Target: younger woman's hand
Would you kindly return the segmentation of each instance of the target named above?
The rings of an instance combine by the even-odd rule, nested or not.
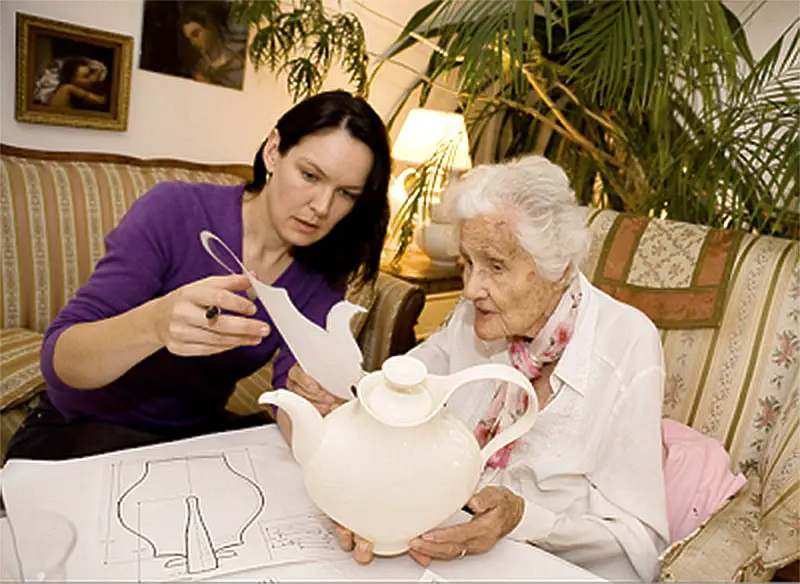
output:
[[[177,289],[158,300],[155,326],[157,338],[171,353],[182,356],[199,356],[220,353],[240,346],[257,345],[270,333],[270,327],[264,322],[249,317],[257,313],[254,302],[236,293],[247,290],[252,284],[246,275],[210,276]],[[221,313],[208,320],[206,313],[211,305],[220,308]]]
[[[312,377],[305,372],[299,364],[296,364],[290,368],[287,376],[286,389],[306,399],[312,403],[323,416],[328,414],[341,405],[348,401],[331,393],[325,389]]]

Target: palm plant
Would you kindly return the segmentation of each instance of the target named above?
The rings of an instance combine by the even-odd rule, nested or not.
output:
[[[232,18],[241,23],[249,25],[255,30],[248,47],[249,56],[256,68],[265,64],[273,72],[286,75],[288,91],[296,101],[318,92],[334,64],[338,64],[356,87],[356,93],[366,95],[368,79],[367,70],[368,59],[363,28],[358,18],[352,13],[326,10],[322,0],[297,0],[287,3],[280,0],[234,0],[232,7]]]
[[[581,202],[697,223],[793,236],[797,233],[798,126],[800,118],[799,40],[796,19],[758,62],[753,59],[740,21],[718,0],[433,0],[416,12],[368,77],[366,68],[373,53],[366,48],[362,26],[353,14],[326,10],[321,0],[234,0],[235,14],[256,29],[250,45],[250,60],[287,74],[287,86],[296,99],[318,91],[332,64],[339,63],[363,96],[382,65],[420,42],[434,48],[426,67],[387,120],[391,125],[408,99],[419,89],[419,105],[424,106],[435,86],[454,93],[469,129],[478,161],[496,161],[526,153],[541,153],[565,168]],[[434,190],[429,181],[441,176],[448,157],[442,150],[420,168],[408,199],[395,220],[393,231],[401,254],[407,248],[415,224],[425,217]]]
[[[798,140],[800,82],[798,31],[784,33],[758,62],[753,60],[740,22],[720,1],[690,2],[683,0],[495,0],[491,1],[435,0],[418,10],[383,57],[389,61],[418,42],[437,43],[425,69],[390,118],[390,123],[417,88],[423,106],[436,85],[456,94],[477,151],[495,161],[531,152],[540,153],[563,166],[571,176],[577,195],[582,202],[698,223],[787,235],[798,227],[790,203],[797,200]],[[416,221],[413,208],[399,219],[401,225]]]

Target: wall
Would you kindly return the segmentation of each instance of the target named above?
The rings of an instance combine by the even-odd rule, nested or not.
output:
[[[254,152],[264,135],[290,103],[283,79],[277,79],[266,69],[256,72],[248,65],[243,92],[144,71],[137,67],[143,8],[142,0],[1,0],[0,5],[0,140],[5,143],[39,149],[109,152],[146,157],[170,157],[205,162],[250,162]],[[18,11],[130,35],[135,41],[128,131],[116,132],[24,123],[14,121],[15,53],[15,15]],[[343,8],[358,15],[365,27],[368,48],[380,54],[397,35],[406,21],[427,0],[342,0]],[[422,70],[427,57],[427,50],[416,48],[405,53],[398,59],[404,66],[389,63],[382,68],[371,89],[370,100],[378,112],[385,116],[391,111],[415,76],[409,69]],[[768,0],[746,25],[754,55],[760,56],[798,13],[796,0]],[[428,108],[452,109],[454,99],[445,92],[435,90]],[[753,10],[751,0],[724,0],[740,18]],[[333,74],[325,87],[346,87],[346,79],[341,75]],[[395,137],[401,124],[396,124],[391,133]],[[413,98],[403,111],[414,106]]]
[[[744,24],[751,50],[755,58],[759,60],[785,30],[793,21],[795,30],[797,26],[796,20],[800,15],[800,6],[796,0],[766,0],[754,2],[750,0],[723,0],[723,2]]]
[[[143,157],[167,157],[203,162],[250,162],[262,138],[291,102],[285,90],[285,81],[277,78],[265,68],[256,73],[248,63],[243,91],[239,91],[138,69],[143,5],[142,0],[1,0],[0,5],[0,139],[3,143],[46,150],[104,152],[125,154]],[[129,35],[135,38],[128,131],[118,132],[16,122],[14,117],[15,57],[16,51],[15,16],[16,11]],[[381,72],[373,87],[371,100],[381,115],[389,111],[413,76],[401,68],[392,65]],[[357,13],[364,24],[369,47],[380,53],[397,35],[401,28],[365,10],[356,2],[347,0],[343,8]],[[403,24],[425,0],[369,0],[369,7]],[[424,55],[412,53],[403,57],[414,66],[424,62]],[[326,85],[330,87],[347,86],[342,75],[334,75]]]

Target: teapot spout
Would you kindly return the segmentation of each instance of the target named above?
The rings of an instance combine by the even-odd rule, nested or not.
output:
[[[306,399],[284,389],[261,393],[258,400],[259,404],[271,404],[286,411],[292,423],[292,451],[297,462],[303,467],[314,456],[321,443],[324,432],[323,418],[314,406]]]

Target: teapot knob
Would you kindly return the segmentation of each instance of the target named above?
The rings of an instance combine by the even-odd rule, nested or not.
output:
[[[396,389],[407,389],[421,384],[426,378],[428,373],[427,368],[424,363],[414,358],[403,355],[399,355],[391,357],[384,362],[381,369],[387,384]]]

